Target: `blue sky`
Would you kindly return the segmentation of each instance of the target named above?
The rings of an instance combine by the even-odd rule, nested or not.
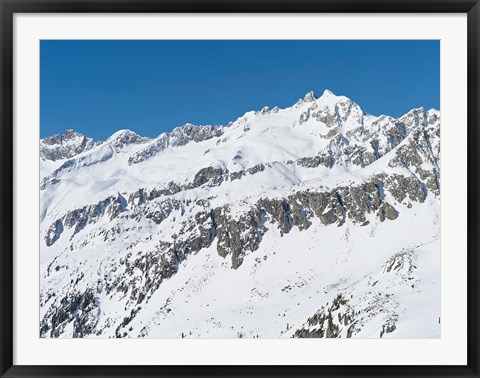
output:
[[[385,114],[398,117],[414,107],[439,108],[440,98],[440,41],[55,41],[41,41],[40,77],[40,96],[41,138],[72,129],[98,140],[105,139],[119,129],[128,128],[144,136],[153,137],[189,122],[195,124],[226,124],[251,110],[258,110],[265,106],[289,107],[311,89],[320,96],[327,87],[336,94],[346,96],[357,102],[365,111],[376,115]]]

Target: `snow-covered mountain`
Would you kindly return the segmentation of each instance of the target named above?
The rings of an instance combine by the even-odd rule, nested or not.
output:
[[[40,337],[251,337],[394,337],[423,338],[440,337],[440,113],[436,110],[414,109],[398,119],[367,114],[354,101],[326,90],[319,98],[312,91],[289,108],[252,111],[225,126],[196,126],[188,124],[150,140],[127,130],[119,131],[101,143],[73,131],[41,140],[40,215],[41,264]]]

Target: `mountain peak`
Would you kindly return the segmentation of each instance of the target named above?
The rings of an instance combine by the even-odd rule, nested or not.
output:
[[[309,91],[303,98],[303,99],[298,100],[297,104],[301,104],[314,102],[320,99],[321,100],[325,101],[326,100],[330,102],[334,101],[338,101],[340,99],[347,99],[342,96],[336,96],[334,93],[327,89],[325,89],[322,95],[319,97],[313,92],[315,91]]]
[[[64,133],[59,134],[55,134],[51,136],[44,138],[40,139],[42,140],[44,144],[50,145],[54,145],[56,144],[61,145],[65,142],[71,141],[71,140],[79,138],[84,138],[83,134],[79,133],[72,129],[68,129],[63,132]]]
[[[83,134],[79,133],[72,129],[68,129],[63,132],[62,136],[66,139],[78,136],[83,136]]]
[[[325,89],[321,97],[335,96],[335,94],[331,91],[329,89]]]
[[[80,133],[79,133],[72,129],[68,129],[61,134],[57,134],[41,139],[40,153],[42,158],[53,161],[70,158],[77,154],[90,149],[96,144],[92,139],[87,137]]]
[[[303,101],[306,102],[312,102],[316,100],[317,98],[317,97],[314,92],[315,91],[310,91],[304,96]]]
[[[107,139],[107,143],[108,143],[114,148],[116,152],[118,152],[128,145],[133,144],[139,144],[147,142],[151,140],[150,138],[140,136],[136,133],[129,129],[123,129],[118,131],[113,134]]]
[[[139,136],[135,132],[129,129],[122,129],[115,132],[115,133],[111,135],[108,139],[111,139],[121,137],[125,135],[130,135]]]
[[[417,107],[419,108],[414,108],[410,110],[398,119],[402,120],[411,117],[415,117],[419,115],[424,115],[425,113],[425,109],[422,107]]]

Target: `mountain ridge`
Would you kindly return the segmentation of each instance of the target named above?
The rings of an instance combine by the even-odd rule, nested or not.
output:
[[[48,144],[58,140],[63,140],[72,134],[77,135],[98,144],[99,143],[107,142],[118,135],[129,134],[133,134],[138,137],[146,140],[151,141],[160,137],[165,134],[169,134],[175,130],[179,130],[183,128],[196,127],[200,128],[207,127],[230,127],[235,122],[249,114],[264,114],[268,111],[274,111],[285,110],[306,102],[312,102],[326,96],[332,96],[338,98],[342,98],[351,101],[349,98],[342,95],[338,96],[328,89],[325,89],[321,96],[317,96],[313,90],[306,93],[304,97],[299,99],[296,103],[291,106],[284,108],[275,107],[271,109],[267,106],[265,106],[260,110],[254,110],[246,112],[243,116],[238,117],[236,121],[227,122],[227,125],[196,125],[188,122],[183,125],[173,128],[171,132],[163,132],[156,137],[148,137],[140,135],[134,131],[127,128],[118,130],[104,140],[96,140],[72,129],[67,129],[61,134],[55,134],[40,139],[41,142]],[[388,117],[392,119],[401,119],[406,117],[411,113],[417,111],[425,111],[424,107],[420,107],[416,108],[413,108],[401,116],[397,118],[384,114],[374,116],[365,112],[363,114],[379,118],[384,117]],[[426,110],[427,113],[433,112],[439,114],[439,110],[433,108]]]
[[[368,115],[352,100],[326,91],[319,98],[311,91],[291,107],[248,112],[227,126],[202,126],[186,125],[152,139],[141,137],[129,130],[120,130],[105,141],[75,154],[61,153],[66,157],[53,162],[41,161],[41,316],[40,333],[42,337],[260,337],[406,337],[438,336],[438,266],[433,263],[438,253],[440,201],[440,111],[416,108],[399,118]],[[417,334],[409,333],[402,311],[408,313],[423,300],[433,304]],[[411,261],[429,261],[433,270],[425,272]],[[78,151],[84,140],[76,134],[74,148],[67,151]],[[391,289],[390,300],[380,300],[380,295]],[[389,268],[393,260],[406,270]],[[232,320],[222,312],[238,314],[238,320]],[[375,271],[376,280],[362,278]]]

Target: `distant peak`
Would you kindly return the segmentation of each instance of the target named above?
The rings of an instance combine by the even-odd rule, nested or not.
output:
[[[63,138],[67,139],[78,136],[83,136],[83,134],[79,133],[72,129],[68,129],[64,131],[62,137],[63,135]]]
[[[306,102],[311,102],[316,100],[317,98],[314,92],[312,91],[310,91],[304,96],[303,101]]]
[[[305,95],[303,99],[299,100],[298,104],[299,103],[306,103],[313,102],[319,99],[323,99],[324,100],[326,99],[337,100],[345,97],[341,96],[336,96],[333,92],[328,89],[325,89],[322,95],[319,97],[312,91],[310,91]]]
[[[335,96],[335,94],[331,91],[329,89],[325,89],[321,97]]]
[[[109,137],[106,142],[117,152],[121,151],[125,147],[131,144],[138,144],[145,143],[151,140],[150,138],[146,137],[141,137],[136,133],[129,129],[123,129],[116,132]]]
[[[417,107],[419,108],[414,108],[410,110],[401,117],[400,118],[408,117],[414,115],[422,114],[425,113],[425,109],[422,107]]]
[[[191,130],[200,126],[188,122],[180,126],[175,127],[172,131],[172,133],[178,133]]]
[[[111,139],[119,137],[126,135],[130,135],[134,136],[138,135],[136,133],[129,129],[122,129],[117,131],[113,134],[111,135],[109,139]]]
[[[437,116],[437,118],[440,114],[440,110],[433,108],[427,110],[423,107],[417,107],[419,108],[414,108],[412,109],[402,116],[399,118],[401,119],[413,116],[423,115],[426,116]]]
[[[71,141],[78,138],[82,138],[86,137],[83,134],[79,133],[72,129],[68,129],[63,132],[64,133],[59,134],[55,134],[41,139],[43,141],[48,144],[61,144],[65,141],[66,142]]]

